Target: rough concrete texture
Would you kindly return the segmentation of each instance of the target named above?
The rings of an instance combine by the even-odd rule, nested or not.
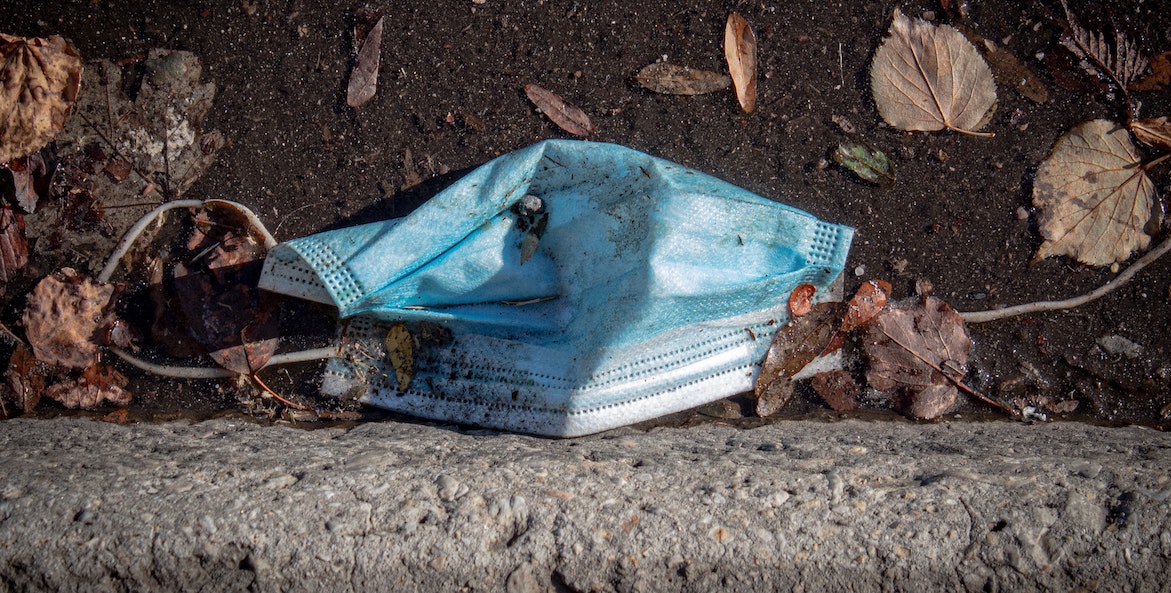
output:
[[[1,423],[0,586],[3,590],[108,591],[763,591],[1166,591],[1171,579],[1171,518],[1168,507],[1171,437],[1139,428],[1109,429],[1077,424],[842,422],[784,422],[749,430],[715,424],[688,428],[624,429],[576,440],[558,440],[394,422],[363,425],[349,430],[258,426],[241,420],[119,426],[81,419],[15,420]]]

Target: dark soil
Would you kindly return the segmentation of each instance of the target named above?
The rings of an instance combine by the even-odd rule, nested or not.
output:
[[[280,239],[402,215],[446,184],[493,157],[564,133],[539,114],[523,95],[524,84],[538,83],[585,109],[600,130],[600,140],[626,145],[715,175],[742,187],[858,229],[846,276],[847,293],[872,276],[891,280],[896,298],[913,294],[917,279],[931,282],[935,294],[962,311],[1078,296],[1108,281],[1114,274],[1057,257],[1029,265],[1040,243],[1031,202],[1031,177],[1060,134],[1087,118],[1119,118],[1123,106],[1100,91],[1063,89],[1037,56],[1059,52],[1058,1],[974,1],[968,26],[1014,53],[1040,76],[1049,89],[1049,103],[1037,104],[1002,85],[989,139],[946,133],[901,133],[882,124],[869,91],[869,60],[890,24],[894,2],[840,1],[745,2],[504,1],[395,2],[380,6],[386,14],[379,88],[372,102],[355,111],[345,105],[356,4],[321,0],[180,2],[86,1],[0,3],[2,32],[24,36],[64,35],[86,59],[136,60],[154,47],[192,51],[204,61],[204,79],[216,82],[219,96],[203,127],[223,131],[229,142],[211,169],[184,198],[229,198],[253,207]],[[990,396],[1009,403],[1078,400],[1077,417],[1115,423],[1160,424],[1160,409],[1171,400],[1170,261],[1156,263],[1124,288],[1077,310],[1028,316],[971,327],[976,346],[969,382]],[[693,97],[655,95],[631,81],[638,69],[661,58],[699,69],[725,70],[722,42],[725,19],[732,10],[747,17],[759,37],[759,99],[756,113],[742,114],[731,91]],[[1112,18],[1150,57],[1171,49],[1171,16],[1158,2],[1126,0],[1099,9],[1084,1],[1071,5],[1088,25]],[[898,167],[898,183],[888,191],[866,184],[828,160],[837,143],[850,138],[833,118],[846,118],[856,129],[852,137],[892,154]],[[233,409],[237,404],[230,387],[197,383],[138,383],[139,408],[158,411]],[[1142,345],[1141,355],[1132,359],[1107,354],[1095,341],[1112,333]],[[901,4],[907,14],[955,22],[937,3],[924,0]],[[1169,92],[1139,94],[1146,116],[1171,115]],[[809,414],[819,405],[811,396],[792,404],[781,415]],[[4,320],[15,320],[22,298],[11,293]],[[956,411],[971,417],[992,409],[967,402]],[[1161,194],[1168,190],[1166,170],[1156,175]],[[329,332],[328,320],[301,332]]]

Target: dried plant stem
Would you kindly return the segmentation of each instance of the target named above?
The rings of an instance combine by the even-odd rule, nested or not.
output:
[[[1076,297],[1059,301],[1041,301],[987,311],[959,312],[962,319],[967,323],[981,323],[1014,317],[1015,316],[1046,311],[1071,309],[1098,299],[1126,283],[1143,268],[1171,250],[1171,235],[1154,249],[1150,251],[1109,282],[1089,293]]]
[[[296,403],[284,398],[265,384],[255,372],[250,377],[260,388],[286,406],[297,410],[306,411],[311,411],[311,408]]]
[[[958,133],[976,137],[989,138],[995,137],[995,133],[991,132],[978,132],[964,129],[947,125],[948,129]]]

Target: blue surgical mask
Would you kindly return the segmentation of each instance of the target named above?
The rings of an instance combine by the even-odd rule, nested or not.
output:
[[[261,281],[262,288],[336,306],[344,322],[339,337],[345,355],[330,362],[321,389],[329,395],[356,394],[367,404],[425,418],[552,436],[579,436],[656,417],[750,390],[773,332],[788,319],[787,299],[794,286],[808,282],[824,290],[842,271],[852,236],[851,228],[819,221],[807,213],[761,197],[700,172],[620,146],[594,142],[550,140],[498,158],[476,169],[404,218],[331,231],[284,243],[270,251]],[[387,339],[389,331],[401,339],[409,334],[409,370]]]

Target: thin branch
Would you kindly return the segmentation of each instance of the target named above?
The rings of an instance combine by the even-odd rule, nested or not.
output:
[[[1089,293],[1076,297],[1059,301],[1042,301],[987,311],[959,312],[962,319],[967,323],[981,323],[1014,317],[1015,316],[1046,311],[1071,309],[1093,301],[1125,284],[1142,269],[1171,250],[1171,235],[1154,249],[1150,251],[1109,282]]]

